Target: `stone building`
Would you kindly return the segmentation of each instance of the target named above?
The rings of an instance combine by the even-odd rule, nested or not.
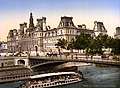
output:
[[[0,53],[4,53],[7,51],[7,42],[1,41],[0,42]],[[0,54],[0,55],[1,55],[2,54]]]
[[[50,26],[46,26],[46,17],[42,17],[41,19],[37,19],[37,23],[35,26],[32,13],[30,13],[29,24],[29,26],[28,27],[26,22],[25,22],[21,24],[20,23],[20,27],[17,31],[17,29],[10,30],[7,37],[8,52],[13,52],[22,51],[20,50],[25,51],[30,53],[30,52],[34,51],[38,52],[39,51],[49,51],[58,52],[58,51],[55,45],[58,41],[58,39],[66,39],[69,43],[73,37],[74,39],[76,35],[80,35],[82,33],[90,34],[90,35],[94,36],[94,30],[91,30],[87,29],[85,24],[79,25],[78,26],[78,27],[75,26],[72,20],[73,20],[73,17],[66,17],[68,16],[61,17],[61,19],[57,28],[55,28],[51,29]],[[105,27],[104,29],[103,23],[100,23],[100,22],[96,24],[101,27],[97,29],[102,30],[103,28],[105,33],[106,32]],[[97,32],[96,30],[95,32]]]
[[[116,34],[115,32],[114,37],[120,39],[120,27],[117,27],[116,30]]]

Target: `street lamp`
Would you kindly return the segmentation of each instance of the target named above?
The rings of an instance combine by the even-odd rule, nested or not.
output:
[[[38,54],[37,53],[38,49],[37,45],[36,47],[35,45],[36,57]]]
[[[19,51],[21,57],[21,46],[19,44]]]

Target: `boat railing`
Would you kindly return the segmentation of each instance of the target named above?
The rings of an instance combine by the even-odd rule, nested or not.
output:
[[[30,83],[34,85],[35,84],[41,84],[54,83],[60,81],[70,81],[80,79],[76,77],[77,78],[70,78],[64,79],[60,79],[52,81],[45,81],[47,82],[43,81],[39,80],[40,81],[35,82],[37,81]]]

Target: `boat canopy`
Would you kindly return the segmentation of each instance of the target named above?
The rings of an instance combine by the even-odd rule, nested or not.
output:
[[[46,77],[54,76],[63,75],[76,74],[75,72],[58,72],[56,73],[47,73],[38,75],[30,76],[31,79],[41,78]]]

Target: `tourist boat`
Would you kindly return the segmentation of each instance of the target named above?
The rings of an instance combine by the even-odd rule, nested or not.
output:
[[[21,88],[44,88],[45,86],[45,88],[58,86],[63,85],[74,83],[82,81],[83,75],[79,73],[73,72],[58,72],[56,73],[49,73],[37,75],[31,76],[29,81],[27,82],[23,85],[22,86]]]

